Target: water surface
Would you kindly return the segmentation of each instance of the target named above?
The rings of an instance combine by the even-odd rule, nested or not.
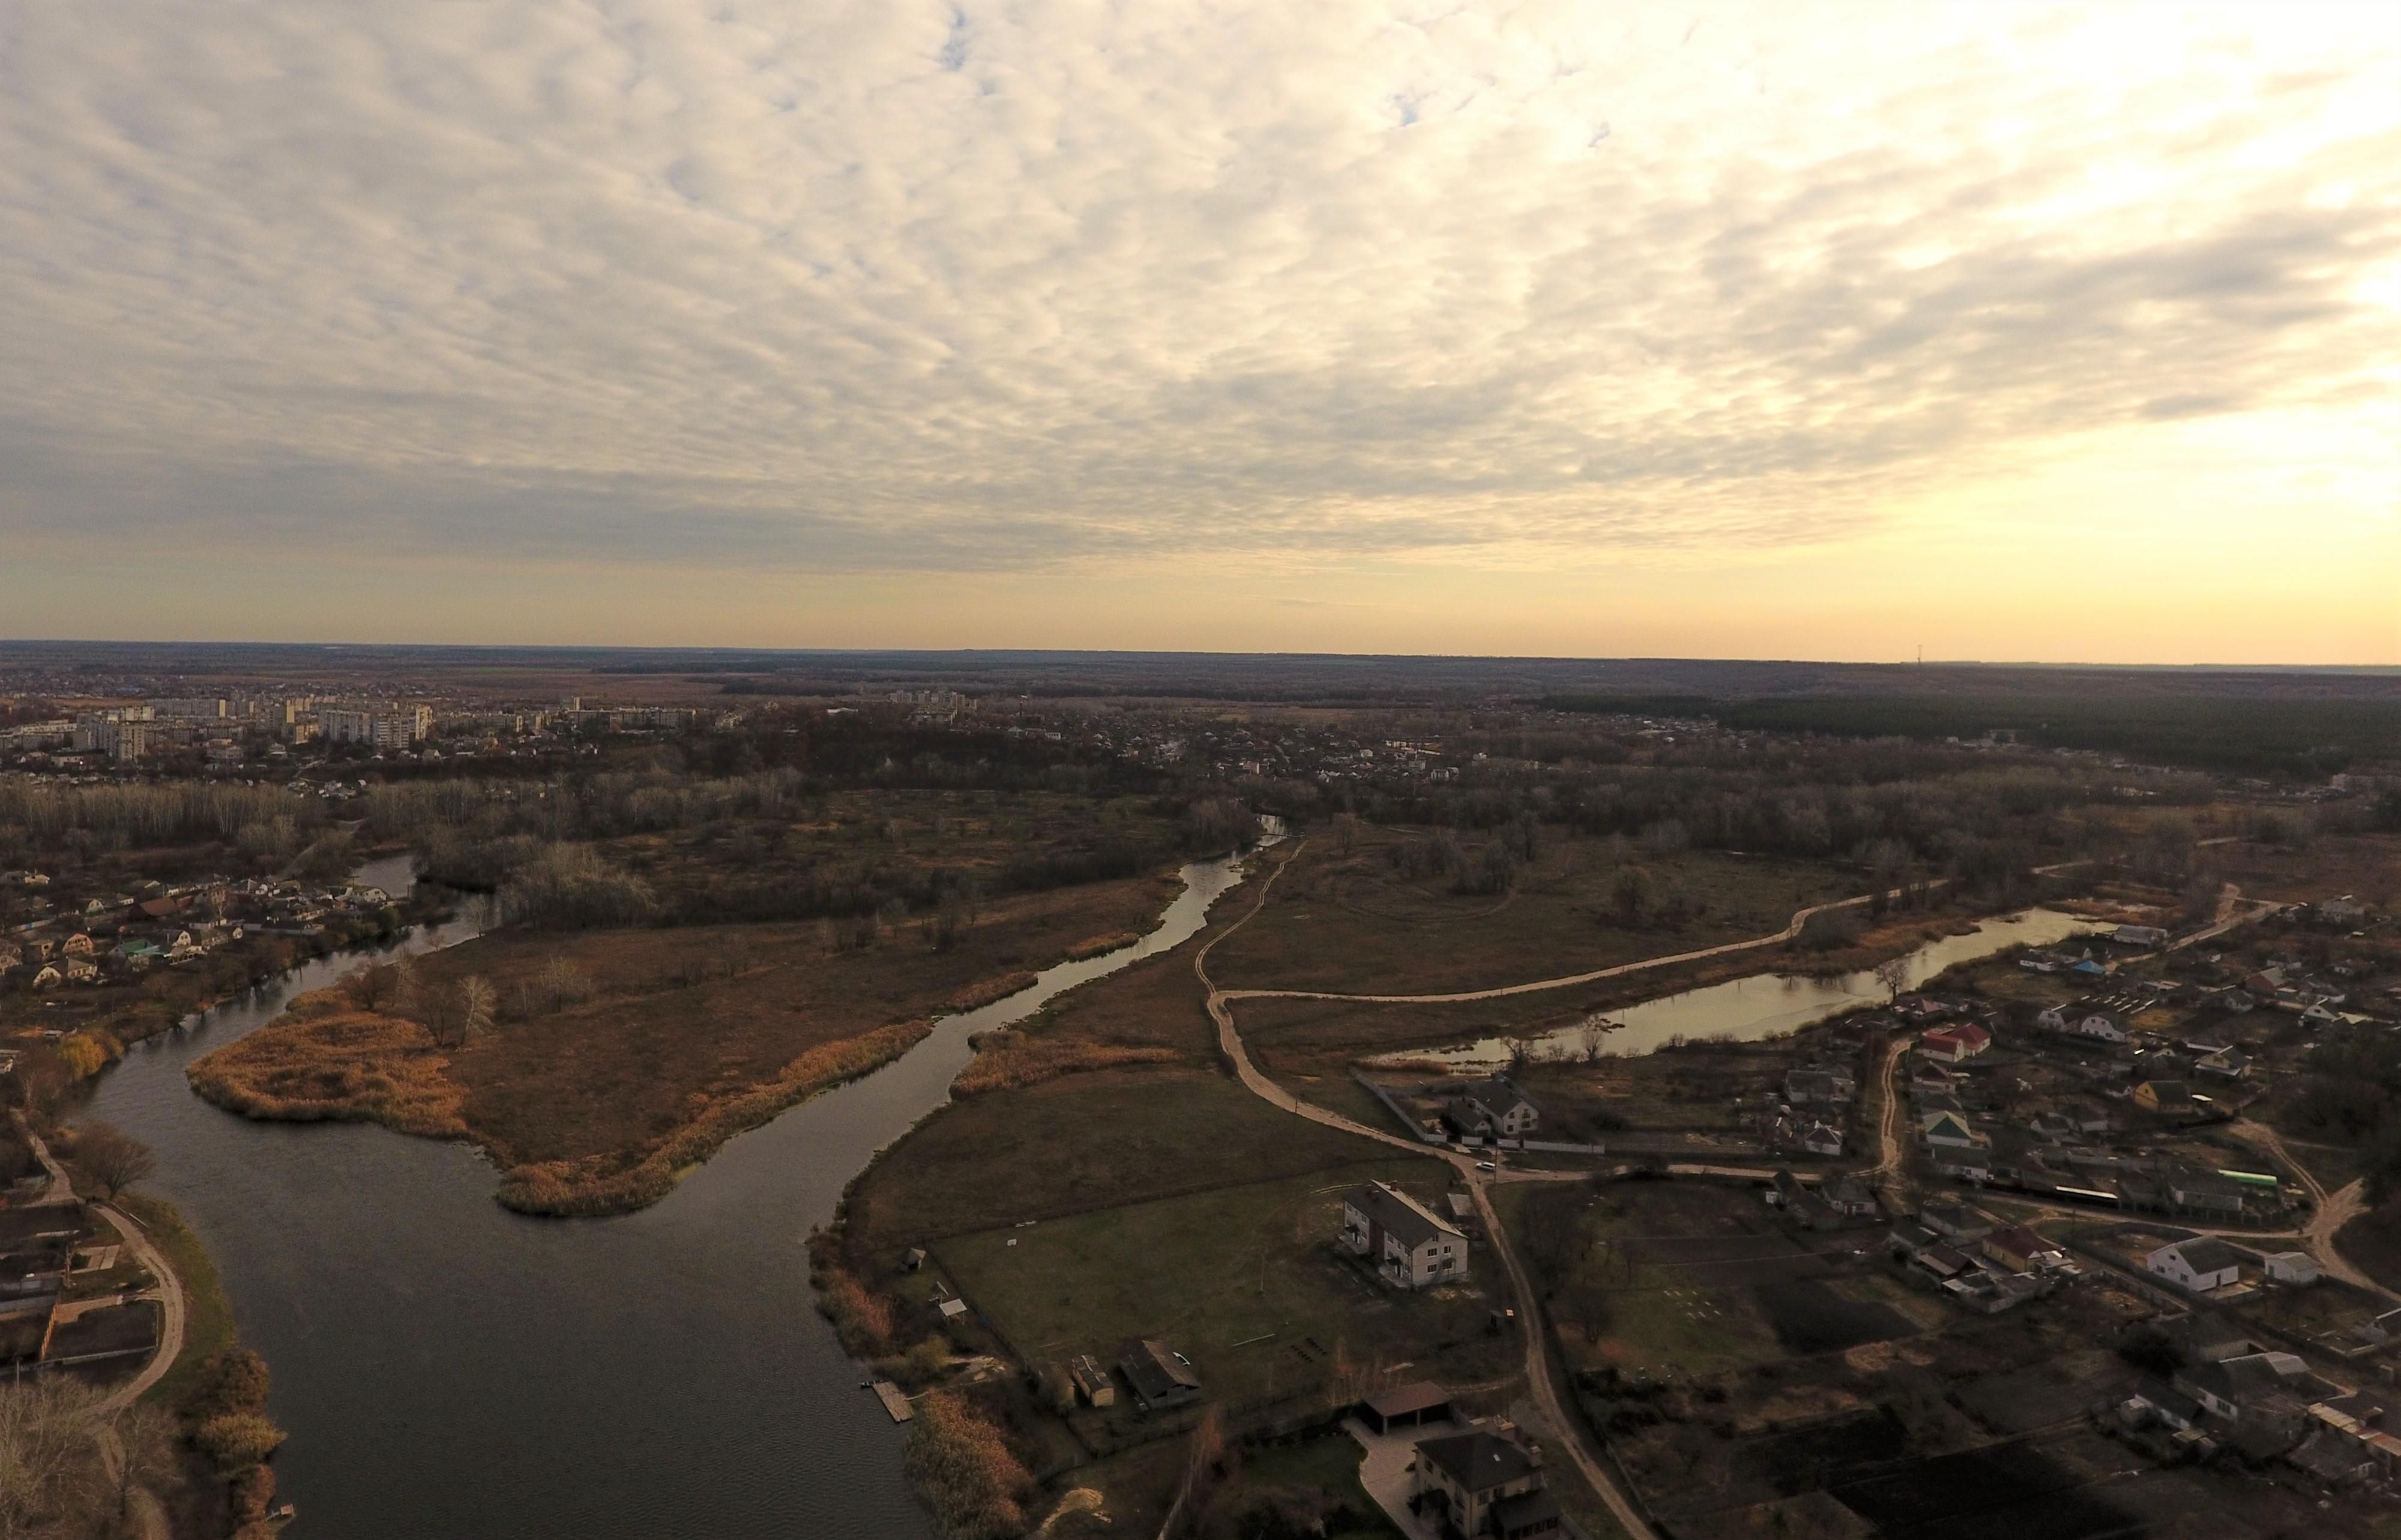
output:
[[[273,1415],[292,1438],[275,1460],[281,1496],[299,1505],[301,1535],[340,1540],[707,1540],[748,1536],[933,1540],[934,1527],[905,1489],[899,1467],[904,1429],[891,1424],[812,1305],[803,1240],[870,1157],[945,1100],[973,1033],[1022,1018],[1057,993],[1176,944],[1199,930],[1209,904],[1242,875],[1232,860],[1191,864],[1159,928],[1135,947],[1044,971],[1036,988],[951,1019],[899,1060],[734,1139],[656,1206],[617,1219],[557,1220],[518,1217],[492,1201],[497,1173],[471,1150],[365,1125],[257,1124],[219,1111],[189,1093],[185,1064],[267,1023],[289,999],[357,967],[357,956],[321,960],[142,1046],[103,1080],[89,1111],[153,1144],[161,1168],[150,1186],[178,1205],[219,1267],[243,1336],[271,1366]],[[410,950],[453,944],[475,933],[464,920],[408,936]],[[371,864],[356,879],[405,892],[405,861]]]
[[[1595,1054],[1608,1056],[1646,1055],[1677,1039],[1725,1038],[1748,1043],[1814,1024],[1840,1013],[1888,1000],[1891,991],[1870,971],[1820,978],[1790,974],[1758,974],[1598,1014],[1586,1022],[1520,1041],[1490,1037],[1446,1048],[1383,1055],[1384,1061],[1437,1062],[1464,1071],[1505,1066],[1520,1043],[1535,1060],[1580,1059]],[[2052,910],[2037,908],[1982,921],[1970,933],[1940,938],[1908,954],[1903,990],[1920,988],[1946,969],[2018,946],[2051,946],[2074,935],[2102,933],[2112,928]]]

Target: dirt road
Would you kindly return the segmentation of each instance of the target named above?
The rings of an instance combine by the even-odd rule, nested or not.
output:
[[[155,1354],[140,1374],[112,1390],[103,1404],[105,1410],[114,1411],[131,1404],[167,1374],[182,1352],[185,1330],[185,1304],[180,1280],[167,1261],[136,1221],[114,1206],[95,1202],[92,1209],[111,1221],[142,1265],[158,1281],[158,1294],[162,1305],[161,1335]]]
[[[1905,1210],[1908,1194],[1904,1174],[1905,1149],[1902,1138],[1903,1103],[1898,1083],[1900,1067],[1912,1042],[1907,1035],[1897,1036],[1888,1045],[1880,1069],[1878,1083],[1882,1103],[1879,1119],[1880,1162],[1867,1176],[1877,1190],[1894,1193]]]
[[[1476,1170],[1474,1157],[1388,1134],[1298,1099],[1255,1068],[1237,1030],[1229,1001],[1246,997],[1217,989],[1204,966],[1210,950],[1257,914],[1289,860],[1263,878],[1255,902],[1244,915],[1201,947],[1194,957],[1195,974],[1207,994],[1207,1008],[1217,1028],[1219,1045],[1244,1087],[1272,1105],[1310,1121],[1419,1154],[1434,1154],[1449,1162],[1468,1187],[1486,1229],[1489,1247],[1507,1272],[1525,1329],[1525,1373],[1537,1409],[1549,1423],[1570,1460],[1632,1540],[1656,1540],[1651,1528],[1594,1456],[1579,1421],[1570,1415],[1559,1395],[1530,1283],[1489,1198],[1487,1174]]]
[[[2231,1125],[2229,1132],[2276,1158],[2298,1176],[2314,1202],[2312,1217],[2299,1233],[2304,1247],[2317,1261],[2323,1274],[2401,1302],[2401,1297],[2368,1276],[2339,1252],[2335,1238],[2338,1232],[2366,1208],[2364,1180],[2356,1179],[2330,1194],[2302,1162],[2291,1154],[2274,1129],[2246,1118]]]

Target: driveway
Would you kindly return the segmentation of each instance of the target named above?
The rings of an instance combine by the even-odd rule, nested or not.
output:
[[[1387,1435],[1374,1434],[1356,1417],[1346,1419],[1342,1427],[1364,1448],[1365,1457],[1360,1474],[1361,1484],[1389,1518],[1411,1540],[1440,1540],[1432,1523],[1408,1510],[1412,1484],[1409,1471],[1417,1441],[1443,1430],[1438,1427],[1416,1427]]]

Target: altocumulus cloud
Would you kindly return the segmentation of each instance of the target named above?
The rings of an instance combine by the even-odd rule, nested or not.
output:
[[[35,548],[169,535],[405,543],[476,557],[975,570],[1207,552],[1505,562],[1561,553],[1764,546],[1841,537],[1907,489],[2095,427],[2350,402],[2389,388],[2401,197],[2394,28],[2375,7],[2100,13],[2090,7],[1681,7],[919,3],[191,4],[0,8],[0,525]]]

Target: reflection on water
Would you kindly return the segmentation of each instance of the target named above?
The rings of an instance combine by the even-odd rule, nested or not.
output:
[[[1521,1041],[1534,1059],[1580,1059],[1593,1055],[1633,1056],[1651,1053],[1673,1040],[1721,1037],[1750,1042],[1809,1025],[1860,1005],[1884,1002],[1890,993],[1871,971],[1825,978],[1762,974],[1604,1013],[1607,1029],[1598,1029],[1598,1019]],[[1906,988],[1916,988],[1946,969],[2014,947],[2051,945],[2070,937],[2110,928],[2055,911],[2039,908],[1981,921],[1970,934],[1942,937],[1907,955]],[[1409,1051],[1384,1056],[1392,1062],[1434,1063],[1467,1071],[1498,1068],[1507,1063],[1519,1042],[1495,1037],[1438,1050]]]
[[[931,1540],[933,1525],[904,1489],[898,1458],[903,1433],[858,1386],[859,1375],[812,1307],[803,1242],[871,1155],[944,1101],[975,1032],[1021,1019],[1057,993],[1176,944],[1199,929],[1211,901],[1241,879],[1231,860],[1186,866],[1187,887],[1140,945],[1043,972],[1036,988],[943,1024],[903,1058],[736,1138],[654,1207],[611,1220],[541,1220],[509,1213],[491,1200],[497,1174],[467,1147],[404,1137],[374,1126],[255,1124],[215,1111],[187,1091],[184,1065],[272,1019],[289,996],[333,982],[357,960],[322,959],[139,1050],[103,1081],[91,1111],[156,1146],[161,1173],[151,1185],[180,1206],[221,1270],[243,1336],[272,1367],[272,1413],[293,1437],[276,1459],[281,1495],[297,1503],[308,1534],[351,1540],[852,1536]],[[408,937],[410,950],[452,944],[473,933],[463,920]],[[406,889],[405,862],[366,866],[358,880]]]

